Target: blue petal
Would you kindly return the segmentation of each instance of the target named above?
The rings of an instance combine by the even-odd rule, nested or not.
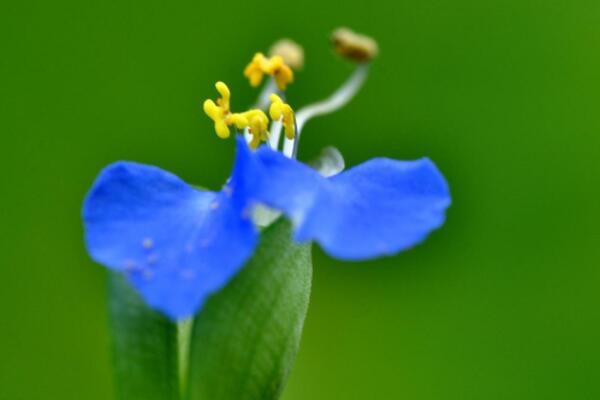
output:
[[[83,211],[87,248],[93,259],[109,268],[126,273],[130,281],[150,306],[163,312],[175,320],[190,316],[201,307],[207,296],[224,286],[236,273],[252,253],[257,240],[257,233],[249,217],[247,196],[244,192],[244,174],[235,171],[229,184],[220,192],[201,191],[193,188],[174,175],[155,167],[129,162],[118,162],[103,169],[85,200]],[[249,151],[245,146],[238,150],[236,166],[243,169],[243,164],[249,160]]]
[[[432,162],[425,158],[414,161],[398,161],[382,158],[373,159],[345,172],[328,179],[323,177],[308,167],[294,160],[289,159],[263,146],[255,155],[261,165],[258,173],[261,177],[261,184],[257,185],[254,195],[257,200],[282,211],[292,219],[296,230],[296,239],[300,241],[315,240],[331,255],[337,258],[351,260],[367,259],[388,254],[393,254],[413,246],[425,239],[429,232],[443,224],[445,210],[450,204],[450,197],[446,181]]]

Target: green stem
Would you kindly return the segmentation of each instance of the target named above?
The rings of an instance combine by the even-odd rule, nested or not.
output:
[[[178,342],[178,370],[180,389],[180,398],[184,400],[186,393],[185,394],[188,378],[190,338],[194,319],[190,318],[178,322],[177,326]]]

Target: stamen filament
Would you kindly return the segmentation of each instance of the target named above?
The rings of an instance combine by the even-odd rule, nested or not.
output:
[[[277,150],[279,146],[280,139],[282,128],[283,126],[281,120],[271,122],[270,131],[271,135],[269,139],[269,144],[272,149]]]
[[[263,87],[261,91],[253,108],[257,108],[265,111],[269,108],[270,102],[270,95],[274,93],[278,95],[283,98],[283,94],[284,93],[280,92],[274,79],[271,76],[268,81]]]
[[[352,75],[347,79],[345,83],[326,99],[316,103],[307,106],[299,110],[296,114],[296,134],[294,139],[285,139],[283,151],[284,155],[295,159],[302,129],[307,121],[315,117],[331,113],[343,107],[354,97],[365,81],[368,74],[369,64],[362,64],[357,66]]]

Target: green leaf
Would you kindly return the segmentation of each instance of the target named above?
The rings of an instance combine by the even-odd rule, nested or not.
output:
[[[253,257],[235,278],[222,290],[210,298],[195,319],[176,324],[161,314],[149,308],[121,274],[112,272],[109,277],[109,314],[112,334],[117,400],[177,400],[181,398],[181,388],[186,388],[188,400],[224,400],[231,399],[264,400],[277,399],[282,391],[296,356],[309,301],[312,270],[309,245],[297,245],[292,242],[290,224],[281,218],[262,233],[260,243]]]
[[[178,335],[177,324],[170,321],[161,314],[152,310],[144,304],[141,298],[129,285],[124,277],[119,273],[111,272],[109,278],[109,315],[112,334],[115,381],[118,400],[174,400],[179,399],[178,361]]]
[[[267,400],[276,399],[280,396],[296,356],[309,301],[312,270],[309,245],[299,245],[292,242],[290,224],[281,219],[262,232],[260,244],[254,256],[235,278],[221,291],[210,298],[194,321],[191,335],[187,400]]]

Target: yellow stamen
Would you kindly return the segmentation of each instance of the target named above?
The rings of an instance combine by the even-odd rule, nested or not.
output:
[[[206,100],[203,106],[205,113],[214,121],[214,125],[215,131],[220,138],[225,139],[230,136],[230,131],[225,121],[225,115],[222,108],[218,106],[211,100]]]
[[[217,104],[221,107],[223,108],[226,113],[229,112],[230,106],[230,91],[226,84],[220,81],[219,81],[214,85],[221,96],[221,98],[217,99]]]
[[[222,82],[217,82],[215,86],[221,97],[216,100],[216,104],[213,100],[207,99],[204,103],[203,107],[205,112],[214,122],[215,131],[219,137],[224,139],[230,137],[230,126],[233,125],[239,130],[247,128],[252,136],[250,147],[255,149],[263,141],[268,140],[269,135],[268,128],[269,120],[266,114],[261,110],[257,109],[253,109],[240,113],[232,113],[230,109],[230,91],[226,84]]]
[[[278,55],[271,57],[270,59],[265,57],[262,53],[256,53],[251,62],[245,67],[244,74],[249,80],[251,86],[256,87],[262,82],[264,75],[268,75],[273,76],[276,82],[277,86],[280,90],[285,90],[288,84],[293,81],[293,72],[290,67],[286,65],[282,57]]]
[[[294,113],[290,105],[283,102],[281,98],[275,94],[271,94],[270,98],[271,100],[271,105],[269,111],[272,120],[278,120],[282,117],[282,123],[284,127],[285,136],[289,139],[293,139],[295,135],[295,118]]]
[[[255,54],[252,60],[246,67],[244,71],[244,75],[249,79],[251,86],[256,87],[261,83],[263,78],[268,60],[261,52]]]
[[[242,113],[232,113],[228,120],[230,123],[235,125],[238,130],[241,130],[249,126],[249,122],[247,117]]]
[[[267,73],[273,76],[276,82],[278,88],[282,91],[286,89],[287,85],[292,82],[294,77],[291,68],[286,65],[283,60],[281,56],[276,55],[271,58],[267,69]]]
[[[231,118],[245,124],[244,128],[249,128],[249,131],[252,136],[252,139],[249,146],[253,149],[257,148],[261,141],[265,141],[269,139],[268,125],[269,121],[267,115],[261,110],[257,109],[253,109],[243,113],[235,114]]]
[[[215,131],[219,137],[225,139],[229,137],[230,133],[228,119],[230,112],[230,92],[226,84],[222,82],[218,82],[214,85],[221,96],[216,103],[209,99],[204,102],[203,107],[205,112],[214,122]]]

